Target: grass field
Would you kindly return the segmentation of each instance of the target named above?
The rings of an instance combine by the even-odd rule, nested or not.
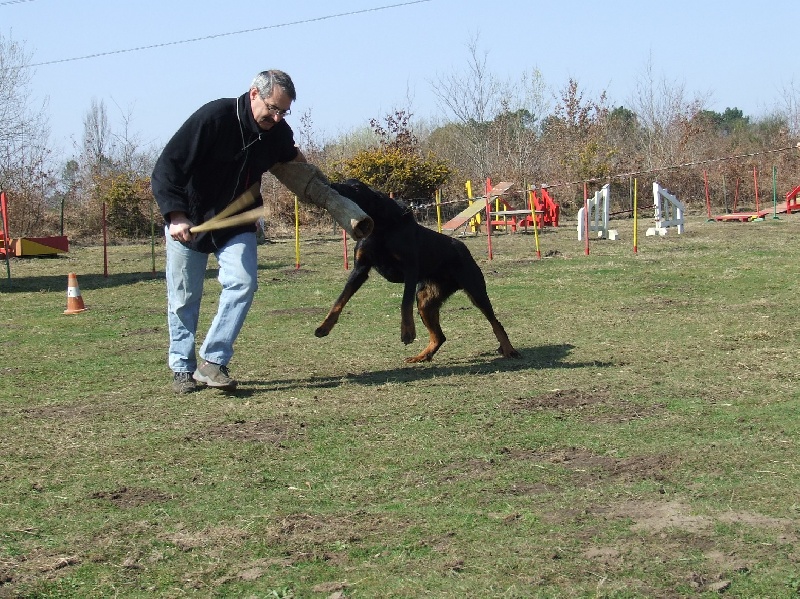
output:
[[[800,215],[754,223],[714,223],[692,218],[682,236],[640,237],[638,254],[632,252],[630,221],[615,222],[621,241],[593,240],[587,257],[571,224],[541,234],[542,260],[536,260],[532,234],[496,235],[490,262],[484,236],[464,239],[485,273],[491,299],[522,360],[501,359],[489,325],[460,293],[441,312],[447,341],[432,363],[405,365],[427,340],[418,320],[418,340],[408,348],[399,341],[401,288],[374,275],[350,303],[329,338],[312,336],[345,281],[340,237],[308,235],[301,245],[301,269],[295,270],[292,240],[260,245],[260,289],[230,368],[241,383],[236,395],[208,389],[178,397],[169,388],[162,247],[156,247],[156,274],[152,274],[150,245],[110,247],[108,278],[103,277],[103,248],[75,248],[65,257],[11,260],[11,279],[0,282],[3,305],[0,326],[0,597],[544,597],[800,597]],[[67,273],[76,272],[88,312],[65,316]],[[210,271],[200,331],[207,329],[218,284]]]

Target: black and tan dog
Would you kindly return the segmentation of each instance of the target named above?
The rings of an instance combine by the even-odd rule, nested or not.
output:
[[[405,360],[411,363],[431,360],[446,339],[440,325],[440,308],[445,301],[460,288],[489,321],[500,344],[497,352],[506,357],[519,357],[501,324],[497,319],[487,294],[485,280],[479,267],[463,242],[431,230],[417,223],[411,211],[406,205],[353,179],[331,186],[340,194],[352,200],[374,220],[374,229],[370,236],[357,242],[355,249],[355,264],[343,290],[325,319],[315,332],[317,338],[328,335],[337,322],[344,307],[366,280],[372,267],[389,282],[405,284],[401,306],[401,341],[409,345],[416,337],[413,313],[413,306],[415,294],[420,316],[429,333],[429,344],[419,355]]]

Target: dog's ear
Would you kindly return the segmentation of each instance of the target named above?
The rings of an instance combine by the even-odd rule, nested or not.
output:
[[[391,223],[398,223],[413,215],[406,204],[401,201],[393,199],[388,195],[368,185],[357,179],[347,179],[339,183],[332,184],[333,188],[342,195],[352,200],[376,221],[376,225],[383,225]]]
[[[375,194],[370,188],[360,181],[356,179],[346,179],[339,183],[334,183],[330,186],[341,195],[351,200],[355,203],[366,213],[374,218],[375,205]]]
[[[353,185],[351,183],[355,180],[347,179],[341,182],[331,183],[331,187],[340,194],[351,199],[355,192]]]
[[[374,203],[379,205],[382,213],[382,218],[387,222],[398,224],[408,218],[409,214],[413,216],[407,204],[401,200],[394,199],[385,193],[372,189],[372,192],[375,196],[377,201]]]

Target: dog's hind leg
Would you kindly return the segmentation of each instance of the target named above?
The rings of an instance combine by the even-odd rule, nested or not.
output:
[[[513,347],[503,326],[497,319],[485,288],[485,284],[481,275],[480,283],[474,282],[463,288],[465,292],[472,302],[484,315],[491,325],[493,332],[500,343],[497,352],[507,358],[517,358],[521,357],[519,352]]]
[[[422,320],[429,333],[429,343],[419,355],[405,359],[407,363],[416,363],[424,361],[430,361],[438,350],[446,340],[446,338],[440,326],[440,310],[443,300],[435,287],[425,286],[420,289],[417,293],[417,301],[419,313]]]
[[[521,354],[513,347],[501,323],[495,318],[493,319],[489,319],[494,333],[500,343],[497,352],[507,358],[520,358]]]
[[[496,352],[507,358],[517,358],[521,357],[518,351],[512,345],[504,328],[495,315],[487,296],[478,300],[468,293],[472,302],[482,312],[489,322],[496,337],[500,344]]]

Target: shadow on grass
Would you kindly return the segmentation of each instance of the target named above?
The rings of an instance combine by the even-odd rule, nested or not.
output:
[[[65,264],[64,273],[57,275],[27,275],[15,273],[12,265],[12,278],[3,277],[0,281],[0,291],[7,293],[67,291],[67,277],[70,272],[76,272],[75,267]],[[165,273],[162,269],[155,272],[147,271],[109,274],[108,278],[102,274],[83,273],[77,271],[79,287],[81,291],[119,287],[146,281],[158,280],[165,281]],[[267,264],[259,263],[258,270],[280,272],[283,276],[295,275],[295,269],[281,264]],[[208,268],[205,274],[205,280],[217,280],[218,269],[214,266]],[[303,274],[309,272],[300,270]],[[21,261],[27,259],[15,259]],[[20,266],[16,270],[22,270]]]
[[[483,375],[501,372],[514,372],[539,369],[568,369],[594,367],[610,367],[615,364],[608,362],[570,362],[566,360],[574,346],[569,344],[562,344],[523,348],[519,349],[522,355],[521,359],[508,359],[497,357],[493,354],[483,354],[473,361],[455,364],[442,361],[425,364],[404,364],[395,368],[359,373],[349,373],[339,376],[316,376],[269,380],[240,381],[241,385],[234,393],[237,397],[248,397],[267,391],[277,391],[301,388],[332,388],[348,384],[355,384],[367,386],[378,385],[388,383],[417,382],[446,376]]]

